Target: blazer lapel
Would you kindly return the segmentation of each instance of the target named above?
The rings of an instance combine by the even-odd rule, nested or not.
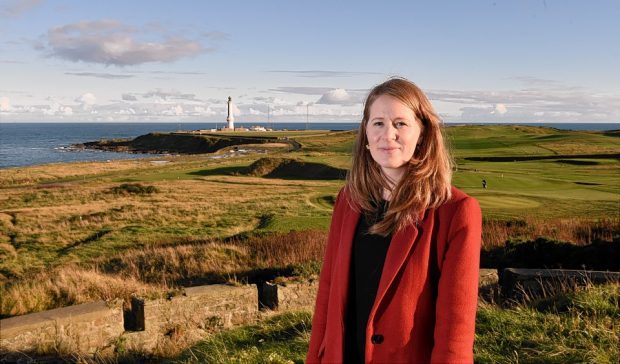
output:
[[[382,300],[391,284],[406,260],[413,246],[419,230],[414,226],[410,226],[396,233],[391,240],[386,257],[382,274],[380,280],[374,305],[369,316],[374,316],[374,312],[376,309],[377,303]]]
[[[401,269],[402,269],[405,262],[410,255],[415,245],[416,239],[421,232],[423,226],[424,226],[426,214],[423,211],[419,216],[420,221],[419,228],[413,225],[410,225],[394,234],[391,240],[386,257],[374,304],[369,316],[369,320],[373,317],[378,306],[385,296],[387,291]]]

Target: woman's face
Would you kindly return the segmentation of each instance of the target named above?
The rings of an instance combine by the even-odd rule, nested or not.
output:
[[[366,128],[366,134],[368,141],[368,148],[374,161],[379,164],[385,175],[396,182],[401,178],[406,169],[406,164],[413,156],[419,138],[422,131],[421,124],[416,118],[414,112],[402,102],[389,95],[380,95],[370,106],[369,118]]]

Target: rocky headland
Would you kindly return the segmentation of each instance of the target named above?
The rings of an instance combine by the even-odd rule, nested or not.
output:
[[[178,133],[151,133],[139,136],[133,139],[121,139],[101,140],[71,145],[73,149],[91,149],[107,151],[131,153],[170,154],[195,154],[212,153],[224,148],[233,146],[250,144],[285,143],[290,145],[294,149],[299,149],[299,144],[292,139],[264,136],[251,136],[217,135],[213,134],[205,135],[201,135]]]

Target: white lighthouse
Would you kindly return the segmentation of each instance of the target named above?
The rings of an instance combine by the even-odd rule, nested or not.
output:
[[[227,104],[228,106],[228,111],[226,120],[227,122],[227,128],[231,130],[234,130],[234,116],[232,110],[232,99],[229,95]]]

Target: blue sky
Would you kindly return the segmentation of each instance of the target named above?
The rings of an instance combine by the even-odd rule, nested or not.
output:
[[[364,96],[371,87],[394,75],[407,77],[426,91],[442,118],[449,122],[620,122],[620,24],[620,1],[525,0],[503,1],[198,1],[74,1],[0,0],[0,121],[220,121],[225,118],[226,98],[232,95],[238,121],[266,121],[268,109],[272,121],[305,121],[307,110],[312,121],[359,121]]]

